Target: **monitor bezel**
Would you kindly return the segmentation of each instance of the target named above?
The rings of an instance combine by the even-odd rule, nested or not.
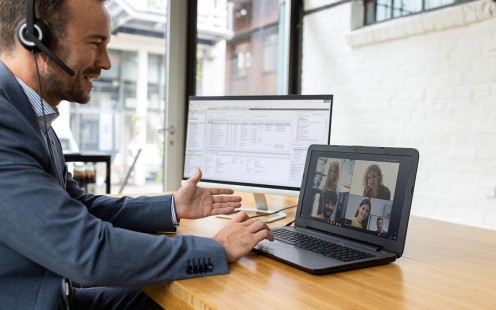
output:
[[[333,95],[329,94],[323,95],[314,95],[264,95],[242,96],[189,96],[188,100],[186,126],[186,131],[184,147],[184,158],[186,158],[186,154],[188,130],[189,110],[191,101],[210,100],[220,100],[225,101],[234,100],[241,100],[245,101],[250,100],[258,100],[256,101],[266,100],[330,100],[329,125],[327,140],[327,144],[330,144],[332,123],[333,102]],[[232,188],[236,191],[251,192],[289,196],[299,196],[300,186],[296,187],[272,185],[268,184],[261,184],[247,183],[231,181],[205,179],[203,177],[199,184],[200,186],[217,188],[222,187]],[[183,164],[182,181],[189,179],[185,175],[185,170],[186,162],[184,159]]]

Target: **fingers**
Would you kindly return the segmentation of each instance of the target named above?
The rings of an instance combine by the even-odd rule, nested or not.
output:
[[[234,262],[243,256],[249,253],[257,243],[265,239],[271,241],[273,240],[273,236],[268,226],[257,218],[249,218],[245,212],[242,211],[234,215],[233,219],[216,234],[213,239],[223,246],[226,252],[227,258],[229,263]]]
[[[235,214],[232,220],[239,223],[244,222],[249,219],[249,216],[244,212],[237,212],[239,213]]]
[[[247,224],[249,224],[249,228],[251,233],[255,233],[261,230],[270,230],[270,228],[262,221],[258,218],[252,218],[248,220],[247,219]]]
[[[228,214],[235,212],[235,208],[238,208],[242,205],[239,203],[224,203],[222,204],[214,204],[214,206],[211,211],[211,215]]]
[[[254,237],[256,242],[257,243],[264,239],[269,239],[267,240],[273,241],[273,236],[271,232],[270,233],[270,228],[264,222],[257,218],[252,218],[245,222],[251,222],[251,223],[248,228],[250,232]]]
[[[243,223],[245,227],[250,227],[250,232],[253,233],[259,230],[263,229],[270,230],[266,223],[265,223],[258,218],[256,217],[251,218],[248,216],[246,212],[241,211],[234,215],[232,220],[241,223]]]
[[[262,221],[258,218],[251,218],[244,212],[239,212],[244,214],[246,220],[242,221],[242,225],[243,223],[247,228],[250,233],[256,237],[257,241],[257,243],[262,240],[265,239],[273,240],[273,236],[267,224]]]
[[[213,196],[213,199],[214,203],[222,203],[237,202],[241,202],[242,200],[243,199],[239,196]]]
[[[224,203],[214,203],[211,211],[214,212],[217,210],[218,211],[223,209],[227,209],[231,212],[232,212],[236,211],[234,209],[242,207],[240,202],[226,202]],[[225,211],[220,211],[223,212],[227,212]]]
[[[193,176],[191,176],[188,180],[188,182],[192,182],[196,184],[201,180],[202,174],[201,170],[199,168],[195,168],[195,172]]]
[[[211,188],[210,191],[212,195],[223,195],[225,194],[230,195],[234,193],[234,190],[226,188]]]
[[[254,235],[257,241],[257,243],[265,239],[270,240],[268,241],[273,241],[274,239],[273,234],[269,231],[265,230],[261,230],[257,232]]]
[[[214,200],[213,207],[211,211],[213,215],[230,213],[234,212],[236,208],[240,208],[241,206],[241,197],[229,196],[230,197],[220,196],[214,196],[213,199]]]

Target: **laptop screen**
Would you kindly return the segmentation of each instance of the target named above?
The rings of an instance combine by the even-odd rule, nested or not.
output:
[[[353,152],[326,150],[311,148],[307,160],[307,174],[303,184],[305,193],[299,198],[303,199],[299,211],[299,218],[312,226],[325,227],[326,231],[337,231],[350,230],[354,236],[366,234],[370,236],[369,241],[380,238],[388,242],[397,240],[399,235],[406,234],[405,221],[407,222],[410,209],[410,201],[406,202],[412,196],[406,197],[408,183],[411,181],[411,163],[410,156],[390,154],[383,152],[372,154],[368,152]]]

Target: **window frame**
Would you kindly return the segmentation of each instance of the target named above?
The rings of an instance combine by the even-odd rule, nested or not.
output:
[[[289,42],[288,61],[286,65],[288,71],[287,84],[287,94],[301,94],[301,75],[302,53],[303,6],[303,0],[285,0],[291,6],[289,20]],[[187,110],[187,97],[196,95],[196,73],[197,63],[196,50],[198,41],[197,38],[197,17],[198,0],[187,0],[189,5],[188,14],[188,28],[187,54],[186,94],[186,102],[184,103]]]
[[[389,10],[389,18],[382,20],[377,21],[377,16],[376,12],[377,4],[378,0],[363,0],[364,15],[363,16],[363,23],[364,27],[396,19],[419,14],[433,11],[450,7],[458,5],[469,2],[476,1],[474,0],[456,0],[452,3],[431,8],[426,8],[426,2],[429,0],[416,0],[422,3],[418,12],[414,12],[410,14],[395,16],[395,10],[401,10],[403,7],[402,2],[405,0],[388,0],[391,4]],[[399,3],[400,3],[395,9],[395,3]],[[374,10],[371,14],[369,10],[372,8]]]
[[[184,47],[179,48],[184,52],[184,74],[175,77],[178,85],[185,86],[182,92],[172,99],[179,103],[174,109],[170,109],[171,95],[167,92],[166,105],[167,112],[170,118],[175,118],[176,122],[175,134],[177,140],[175,143],[169,138],[164,137],[166,145],[165,150],[163,186],[164,190],[172,190],[179,187],[182,173],[182,161],[184,156],[186,141],[186,132],[188,109],[188,97],[196,95],[197,53],[197,20],[198,0],[184,0],[176,1],[169,2],[168,8],[169,14],[173,6],[176,14],[184,9],[186,17],[183,21],[186,26]],[[301,94],[302,50],[302,38],[304,9],[303,0],[286,0],[291,6],[289,21],[289,45],[287,68],[287,94]],[[164,117],[164,129],[169,127],[168,116]],[[172,58],[169,54],[167,65],[171,61],[176,61],[177,54]],[[168,31],[166,41],[171,39],[171,35]],[[170,88],[171,81],[167,80],[167,87]],[[169,51],[166,44],[166,53],[169,53]],[[174,145],[174,147],[169,147],[169,144]],[[165,70],[170,70],[169,66]],[[180,22],[176,20],[175,23]]]

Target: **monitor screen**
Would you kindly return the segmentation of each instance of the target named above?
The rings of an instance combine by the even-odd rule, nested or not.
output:
[[[201,185],[233,188],[237,190],[258,193],[298,196],[300,190],[308,147],[312,144],[330,144],[332,104],[332,95],[282,95],[280,96],[234,96],[212,97],[189,97],[189,106],[183,180],[191,177],[196,167],[201,168],[203,175]]]

